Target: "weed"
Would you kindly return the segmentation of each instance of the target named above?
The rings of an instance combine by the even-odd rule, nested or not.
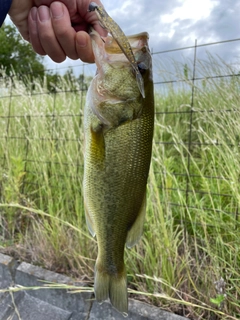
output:
[[[239,142],[240,136],[239,77],[225,78],[210,78],[214,74],[233,74],[234,70],[219,59],[210,57],[208,61],[199,61],[197,74],[205,79],[195,83],[194,105],[191,104],[191,88],[192,82],[187,79],[191,73],[190,64],[177,65],[170,76],[174,74],[182,81],[182,86],[177,89],[171,84],[164,93],[156,92],[156,117],[152,161],[148,185],[147,213],[143,237],[137,246],[130,250],[126,250],[126,262],[131,295],[193,319],[237,319],[239,315],[240,269],[240,245],[238,211],[240,200]],[[47,89],[35,83],[40,93],[30,96],[21,84],[13,90],[21,96],[11,98],[10,111],[6,107],[6,100],[0,99],[1,127],[6,134],[0,141],[0,157],[3,161],[0,180],[1,200],[0,240],[5,252],[16,253],[19,257],[54,270],[92,281],[97,242],[89,236],[86,226],[82,199],[83,151],[82,110],[85,97],[84,93],[60,92],[57,88],[53,94],[45,94]],[[191,143],[188,142],[191,131]],[[22,223],[17,222],[20,216]]]

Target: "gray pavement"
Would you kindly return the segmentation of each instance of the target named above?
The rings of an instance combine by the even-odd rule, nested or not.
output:
[[[55,288],[51,289],[23,290],[16,292],[0,292],[0,320],[122,320],[126,318],[113,309],[109,303],[98,304],[94,299],[94,295],[88,292],[76,293],[71,294],[65,289],[60,289]],[[6,255],[0,254],[0,290],[7,289],[11,287],[21,286],[28,287],[44,286],[44,281],[61,284],[76,285],[71,278],[64,276],[24,262],[19,263],[14,259]],[[129,304],[129,314],[127,320],[185,320],[187,319],[167,312],[160,309],[135,300],[130,299]]]

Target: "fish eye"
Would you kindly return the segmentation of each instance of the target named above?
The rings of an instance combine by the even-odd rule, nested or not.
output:
[[[142,62],[141,62],[139,63],[138,64],[138,68],[140,73],[143,74],[146,72],[147,68],[146,64]]]
[[[91,2],[89,5],[88,11],[90,12],[95,11],[98,7],[98,6],[95,2]]]

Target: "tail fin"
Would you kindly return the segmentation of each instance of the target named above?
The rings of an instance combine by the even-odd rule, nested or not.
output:
[[[100,303],[109,298],[111,303],[119,312],[123,314],[123,316],[128,316],[128,305],[127,284],[125,267],[121,274],[114,275],[110,275],[106,273],[101,271],[95,265],[95,275],[94,288],[96,300]]]

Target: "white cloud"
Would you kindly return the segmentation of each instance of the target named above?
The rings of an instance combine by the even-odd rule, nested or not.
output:
[[[180,0],[181,4],[182,5],[175,8],[174,8],[172,13],[162,14],[161,19],[162,23],[171,23],[175,21],[176,20],[182,20],[189,19],[197,21],[195,20],[205,19],[209,17],[213,9],[218,3],[218,1],[210,0]]]
[[[199,44],[237,38],[239,38],[240,31],[239,16],[237,13],[240,9],[240,0],[229,0],[225,1],[217,0],[170,0],[166,1],[160,0],[101,0],[110,16],[117,22],[126,34],[135,34],[146,30],[150,36],[150,47],[154,52],[194,45],[195,39],[197,39]],[[233,55],[239,57],[239,48],[240,43],[236,43],[234,49],[227,46],[216,48],[217,53],[219,52],[221,56],[229,57]],[[48,68],[59,68],[67,66],[81,65],[81,61],[72,61],[69,59],[61,64],[55,64],[48,58],[44,58]]]

